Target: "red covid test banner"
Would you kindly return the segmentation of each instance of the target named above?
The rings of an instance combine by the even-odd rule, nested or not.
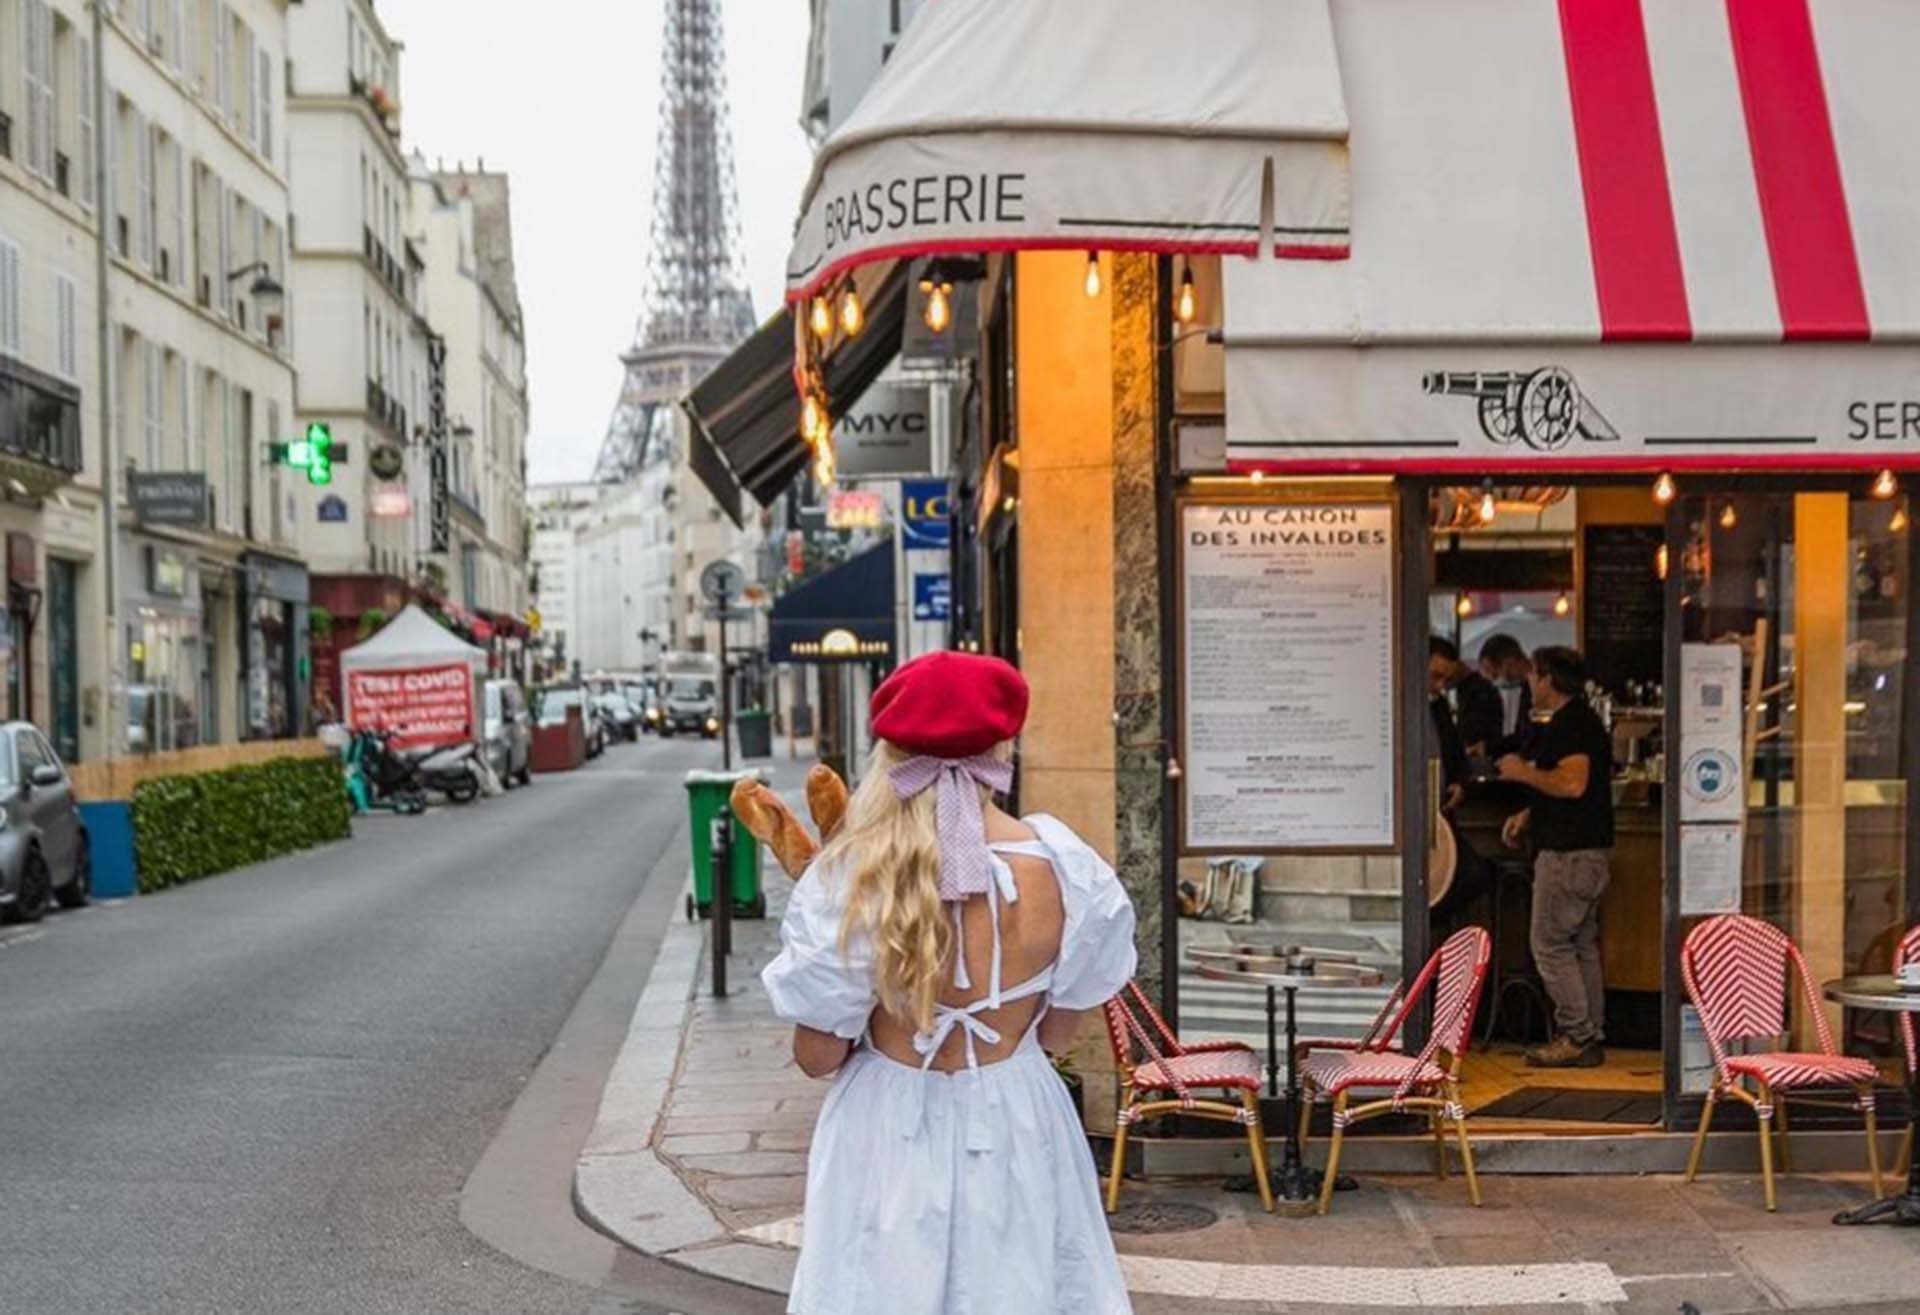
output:
[[[350,729],[379,729],[391,732],[396,749],[457,743],[472,737],[472,674],[465,662],[393,671],[347,671],[346,678]]]

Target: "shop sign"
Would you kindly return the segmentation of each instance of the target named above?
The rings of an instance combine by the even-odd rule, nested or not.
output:
[[[887,521],[885,500],[880,491],[837,489],[828,496],[827,527],[834,530],[877,529]]]
[[[951,540],[949,485],[943,480],[910,480],[902,482],[902,513],[904,533],[904,546],[910,549],[944,549],[950,546]]]
[[[177,550],[149,545],[147,549],[147,591],[155,596],[177,598],[185,597],[188,590],[188,562],[185,554]]]
[[[273,598],[284,602],[307,603],[310,597],[310,581],[308,571],[303,564],[263,555],[250,555],[245,559],[246,585],[249,593],[256,598]]]
[[[378,485],[370,492],[369,505],[370,515],[375,518],[404,518],[411,514],[411,501],[408,491],[402,485]]]
[[[471,735],[473,710],[473,676],[468,664],[461,662],[390,671],[346,671],[347,724],[353,729],[384,729],[392,732],[396,749],[462,742]]]
[[[345,500],[337,495],[328,495],[320,500],[317,506],[317,516],[319,521],[325,523],[345,523],[349,518],[349,508]]]
[[[376,478],[389,481],[399,478],[404,468],[403,453],[399,447],[390,443],[377,443],[372,447],[369,457],[369,469]]]
[[[1227,455],[1232,468],[1446,471],[1451,466],[1538,471],[1781,468],[1839,464],[1870,470],[1920,459],[1920,401],[1911,361],[1899,352],[1854,345],[1779,343],[1669,346],[1568,345],[1554,348],[1229,346],[1227,365]]]
[[[429,550],[434,553],[444,553],[450,550],[450,497],[448,435],[446,408],[446,340],[434,334],[427,341],[429,374],[428,461],[430,501],[429,508]]]
[[[209,523],[210,500],[206,476],[202,473],[184,472],[136,472],[129,472],[129,494],[137,522],[143,525],[165,525],[192,528],[205,528]]]
[[[932,386],[927,384],[877,384],[869,387],[835,425],[835,464],[842,477],[925,475],[932,471],[931,428]]]
[[[1294,504],[1209,503],[1184,505],[1181,516],[1184,843],[1190,850],[1229,852],[1326,849],[1389,850],[1397,839],[1393,614],[1393,509],[1388,503]]]
[[[916,574],[913,578],[913,618],[917,621],[947,621],[950,617],[950,576],[945,573],[935,574]]]

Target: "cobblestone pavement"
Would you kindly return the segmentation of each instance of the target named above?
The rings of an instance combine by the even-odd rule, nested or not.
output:
[[[1672,1176],[1482,1176],[1485,1206],[1471,1208],[1461,1181],[1363,1174],[1359,1191],[1342,1193],[1327,1218],[1268,1217],[1251,1197],[1223,1193],[1218,1178],[1127,1183],[1122,1224],[1154,1212],[1141,1206],[1192,1206],[1200,1226],[1172,1232],[1115,1234],[1140,1313],[1410,1310],[1676,1312],[1688,1301],[1702,1312],[1837,1309],[1835,1304],[1885,1302],[1908,1310],[1920,1285],[1920,1231],[1841,1231],[1828,1222],[1834,1210],[1865,1199],[1863,1182],[1840,1174],[1783,1176],[1778,1214],[1764,1212],[1757,1176],[1712,1175],[1689,1187]],[[581,1207],[604,1229],[673,1262],[755,1286],[785,1292],[798,1254],[808,1138],[827,1086],[802,1076],[790,1059],[788,1029],[773,1017],[757,973],[774,952],[788,883],[768,859],[769,918],[736,924],[728,999],[710,999],[699,930],[684,927],[662,964],[679,975],[671,989],[657,979],[636,1017],[635,1043],[647,1052],[654,1085],[631,1088],[626,1097],[658,1094],[642,1112],[611,1088],[601,1125],[624,1131],[582,1162]],[[791,796],[799,774],[783,765],[775,785]]]

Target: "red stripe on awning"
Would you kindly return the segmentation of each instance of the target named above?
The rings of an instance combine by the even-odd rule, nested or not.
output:
[[[1807,0],[1726,0],[1758,192],[1784,335],[1788,339],[1864,339],[1870,337],[1870,323]]]
[[[1560,0],[1561,27],[1602,332],[1604,340],[1685,340],[1691,337],[1691,323],[1640,0]]]

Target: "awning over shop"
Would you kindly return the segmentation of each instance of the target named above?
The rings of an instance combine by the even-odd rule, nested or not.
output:
[[[1052,247],[1256,253],[1269,244],[1278,254],[1338,259],[1348,248],[1347,125],[1327,0],[1210,0],[1194,13],[1172,15],[1161,0],[1109,0],[1097,6],[1010,0],[941,0],[922,9],[855,110],[822,146],[807,187],[787,275],[789,298],[804,298],[847,269],[867,261],[906,254]]]
[[[1333,32],[1352,129],[1353,257],[1344,263],[1224,262],[1228,464],[1243,471],[1447,470],[1488,466],[1607,470],[1920,466],[1920,153],[1911,148],[1910,58],[1920,46],[1920,5],[1738,1],[1698,5],[1613,0],[1528,6],[1334,4]]]
[[[769,628],[769,656],[772,661],[812,663],[848,661],[885,662],[893,658],[895,631],[894,575],[891,544],[882,543],[784,594],[772,604]]]
[[[800,436],[800,405],[793,374],[796,328],[792,313],[784,308],[715,368],[692,391],[684,405],[693,423],[692,467],[720,503],[739,524],[739,494],[742,489],[764,506],[772,503],[807,464],[810,450]],[[908,281],[906,264],[877,266],[862,278],[867,320],[860,333],[839,343],[824,366],[830,413],[835,419],[856,402],[898,352],[906,311]]]

